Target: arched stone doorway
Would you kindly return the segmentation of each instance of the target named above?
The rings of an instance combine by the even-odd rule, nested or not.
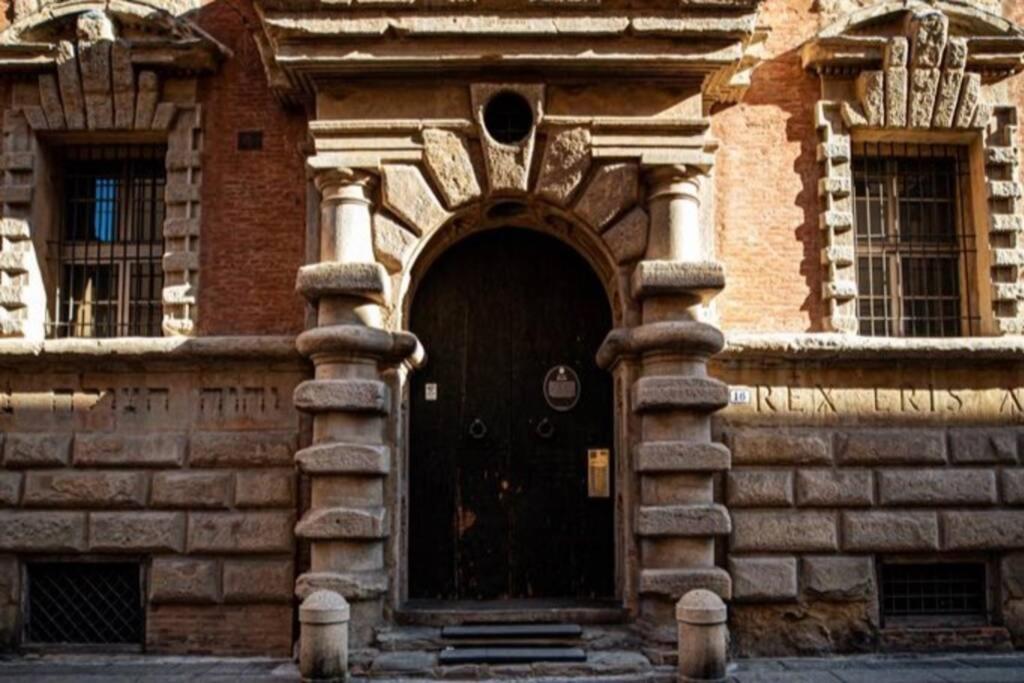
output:
[[[428,269],[414,293],[409,325],[427,350],[427,362],[410,378],[408,592],[410,600],[593,599],[615,595],[613,376],[597,366],[595,356],[613,321],[604,286],[586,260],[558,239],[528,229],[504,227],[476,233],[449,247]]]

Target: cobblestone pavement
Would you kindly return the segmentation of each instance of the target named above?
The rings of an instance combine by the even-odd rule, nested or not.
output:
[[[292,683],[299,680],[294,662],[277,659],[237,659],[202,657],[165,657],[74,655],[29,655],[25,656],[0,656],[0,682],[69,683],[80,681],[87,683],[178,683],[199,681],[214,683],[241,681],[248,683]],[[744,660],[731,667],[732,680],[736,683],[1024,683],[1024,654],[1005,655],[885,656]]]

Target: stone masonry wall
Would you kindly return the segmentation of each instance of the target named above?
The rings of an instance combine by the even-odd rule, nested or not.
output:
[[[759,364],[727,360],[716,375],[749,393],[716,418],[716,430],[732,450],[733,466],[720,490],[734,522],[727,560],[734,584],[731,623],[735,651],[744,656],[911,649],[1006,648],[1024,645],[1024,393],[1020,364],[988,365],[958,361],[956,371],[947,363],[861,363],[857,366],[802,361]],[[988,562],[991,597],[989,626],[957,628],[908,628],[905,623],[882,623],[879,612],[878,562],[891,559],[928,561],[964,560]]]
[[[145,571],[147,652],[288,655],[292,645],[296,488],[293,460],[299,437],[299,418],[291,405],[291,393],[306,371],[298,359],[253,362],[176,360],[103,363],[89,356],[40,363],[22,355],[19,369],[0,357],[0,596],[0,642],[11,647],[19,640],[24,563],[35,558],[138,559]]]

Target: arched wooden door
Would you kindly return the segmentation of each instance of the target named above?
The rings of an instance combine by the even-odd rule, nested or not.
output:
[[[613,469],[613,411],[611,375],[596,366],[595,354],[611,326],[610,307],[602,285],[588,264],[572,249],[553,238],[526,229],[506,228],[476,234],[453,246],[429,270],[414,297],[410,327],[427,350],[427,363],[412,376],[409,487],[409,598],[487,600],[537,598],[603,599],[614,595]]]

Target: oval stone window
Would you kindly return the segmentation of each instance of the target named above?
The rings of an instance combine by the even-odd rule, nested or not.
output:
[[[526,99],[517,93],[507,91],[496,94],[487,104],[484,110],[484,122],[487,132],[495,141],[505,144],[516,144],[523,141],[529,134],[533,126],[533,111]]]

